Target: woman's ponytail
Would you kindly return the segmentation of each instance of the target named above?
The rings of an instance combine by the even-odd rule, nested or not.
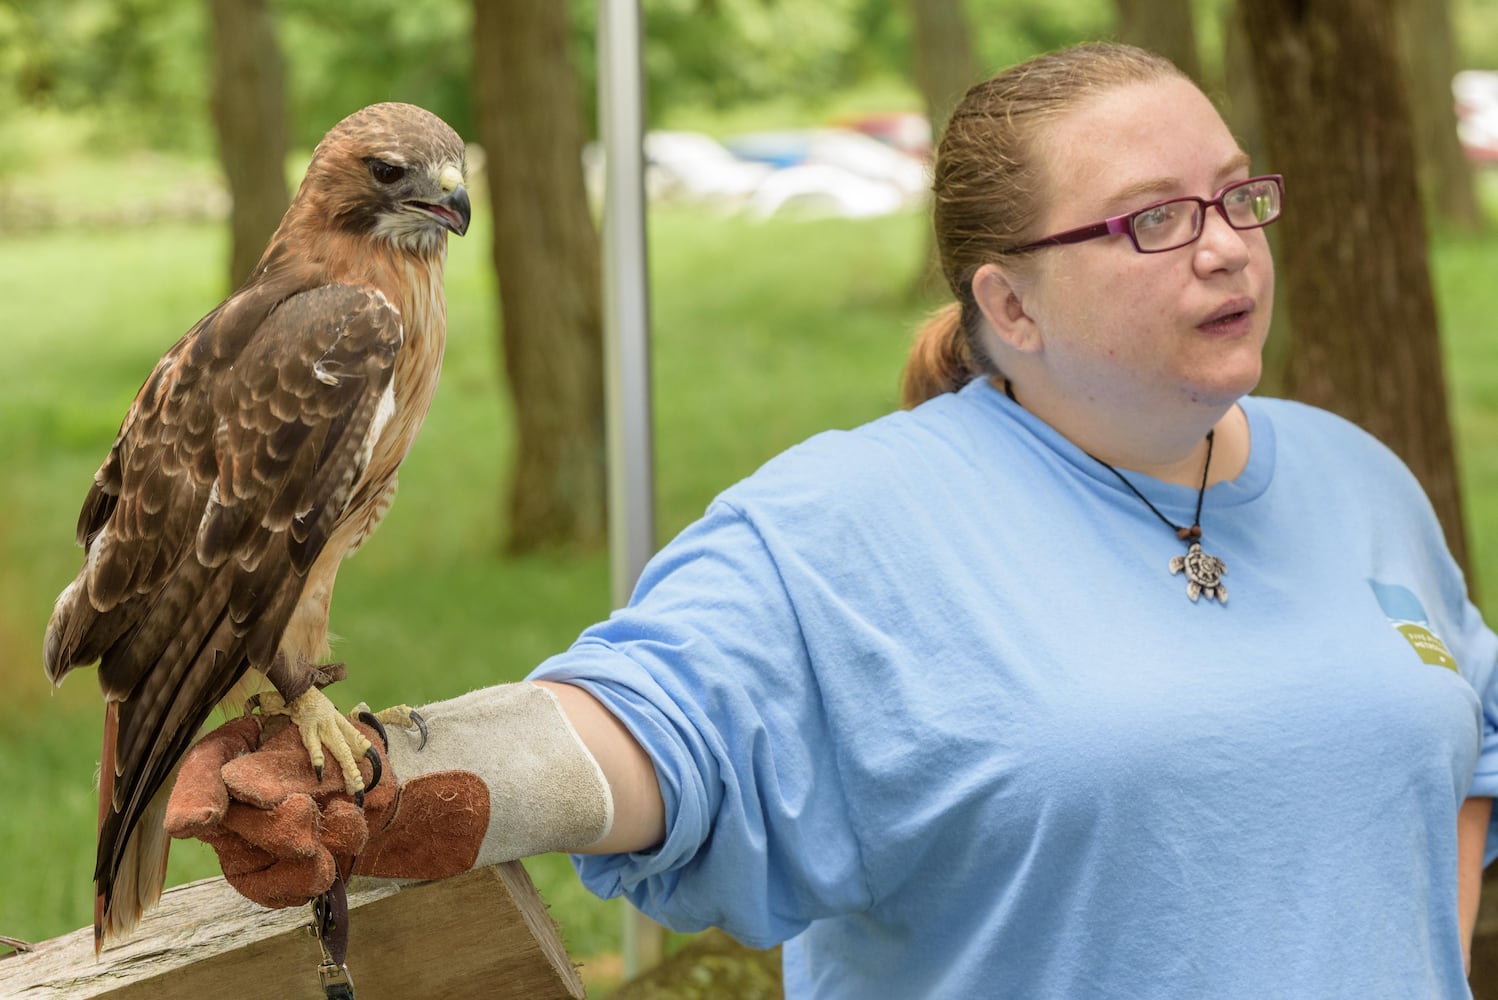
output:
[[[973,357],[961,320],[961,308],[955,301],[939,309],[919,330],[903,371],[901,383],[902,407],[909,409],[944,393],[956,391],[981,372]]]

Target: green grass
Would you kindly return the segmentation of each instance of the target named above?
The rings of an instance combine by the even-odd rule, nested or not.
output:
[[[1491,624],[1498,615],[1498,281],[1498,234],[1481,239],[1449,240],[1437,244],[1433,253],[1433,269],[1442,329],[1449,397],[1476,593]]]
[[[91,921],[91,875],[101,703],[91,669],[81,670],[52,695],[40,667],[40,639],[55,596],[77,570],[81,553],[72,543],[78,505],[136,389],[159,354],[220,297],[225,239],[213,226],[173,226],[105,232],[54,232],[0,240],[0,299],[4,304],[7,363],[0,371],[0,658],[0,696],[9,710],[0,734],[0,933],[38,941]],[[824,427],[854,425],[895,406],[897,372],[919,312],[902,298],[922,245],[920,216],[858,222],[754,224],[671,210],[652,217],[655,412],[659,536],[662,540],[695,517],[715,493],[779,450]],[[339,699],[420,703],[522,675],[610,609],[607,556],[500,560],[511,416],[501,385],[495,298],[484,227],[454,244],[449,265],[450,341],[441,388],[422,435],[402,470],[401,496],[375,538],[344,568],[332,610],[337,654],[351,665]],[[528,862],[579,960],[615,950],[621,910],[583,891],[564,857]],[[216,874],[212,855],[194,845],[176,845],[169,874],[173,883]]]

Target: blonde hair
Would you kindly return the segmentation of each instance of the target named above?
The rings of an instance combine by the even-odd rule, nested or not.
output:
[[[944,392],[954,391],[977,375],[998,373],[980,344],[982,318],[972,291],[972,279],[980,266],[1004,259],[1012,249],[1042,235],[1033,231],[1048,202],[1045,138],[1049,125],[1093,96],[1113,88],[1171,77],[1189,78],[1165,57],[1136,47],[1112,43],[1088,43],[1034,57],[970,88],[953,112],[937,149],[933,186],[933,221],[941,271],[957,300],[937,312],[919,329],[902,377],[902,403],[907,409]]]

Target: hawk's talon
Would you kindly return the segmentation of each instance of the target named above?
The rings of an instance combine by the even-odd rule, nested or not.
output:
[[[356,713],[356,719],[375,730],[378,734],[386,750],[389,750],[389,738],[384,726],[380,719],[373,713],[362,706]]]
[[[362,808],[363,792],[371,791],[379,784],[382,776],[382,765],[379,753],[371,746],[364,752],[364,757],[370,761],[372,768],[372,774],[370,780],[358,796],[359,804]]]
[[[395,726],[408,731],[417,731],[420,735],[420,740],[417,750],[425,749],[429,736],[428,725],[422,716],[415,710],[403,705],[392,706],[377,713],[370,712],[367,705],[360,703],[352,714],[354,718],[371,726],[379,731],[388,751],[389,742],[385,727]]]

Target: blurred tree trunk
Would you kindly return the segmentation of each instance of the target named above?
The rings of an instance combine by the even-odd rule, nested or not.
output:
[[[1449,0],[1397,0],[1399,52],[1411,101],[1422,193],[1430,217],[1457,230],[1471,233],[1481,229],[1482,217],[1476,195],[1473,171],[1457,135],[1455,104],[1451,84],[1458,60],[1452,29]]]
[[[1255,84],[1252,56],[1244,23],[1243,6],[1256,0],[1236,0],[1227,13],[1229,19],[1224,38],[1222,97],[1220,101],[1225,119],[1244,150],[1250,155],[1253,170],[1258,173],[1276,172],[1265,145],[1261,112]],[[1273,316],[1265,350],[1264,375],[1255,391],[1263,395],[1281,396],[1285,394],[1285,376],[1293,333],[1285,293],[1286,281],[1276,282],[1273,304]],[[1282,223],[1265,229],[1274,259],[1280,261]]]
[[[290,198],[286,177],[287,141],[284,63],[266,0],[210,0],[213,54],[212,107],[221,163],[232,195],[230,274],[231,288],[236,288],[249,276],[288,207]]]
[[[1192,12],[1191,0],[1115,0],[1118,15],[1115,36],[1119,41],[1154,51],[1169,58],[1178,67],[1199,83],[1203,81]]]
[[[922,94],[934,141],[938,139],[952,110],[978,77],[977,61],[962,0],[908,0],[913,26],[913,55],[915,80]],[[928,228],[926,246],[922,267],[912,289],[913,296],[924,298],[942,294],[946,291],[936,249],[934,233]]]
[[[1286,386],[1291,396],[1333,410],[1365,427],[1399,454],[1423,484],[1443,525],[1451,551],[1471,577],[1447,404],[1437,315],[1427,256],[1427,241],[1415,171],[1414,139],[1408,102],[1397,67],[1394,12],[1386,0],[1256,0],[1243,6],[1271,164],[1286,176],[1287,211],[1280,224],[1281,267],[1294,329]]]
[[[581,155],[584,142],[577,78],[570,56],[567,5],[556,0],[473,0],[476,111],[493,216],[493,254],[500,291],[503,358],[514,403],[518,442],[510,483],[508,552],[523,553],[559,546],[593,550],[606,540],[606,490],[600,253],[599,240],[585,192]]]
[[[1498,870],[1498,865],[1485,872],[1481,904],[1473,944],[1471,969],[1469,980],[1474,1000],[1498,1000]]]

